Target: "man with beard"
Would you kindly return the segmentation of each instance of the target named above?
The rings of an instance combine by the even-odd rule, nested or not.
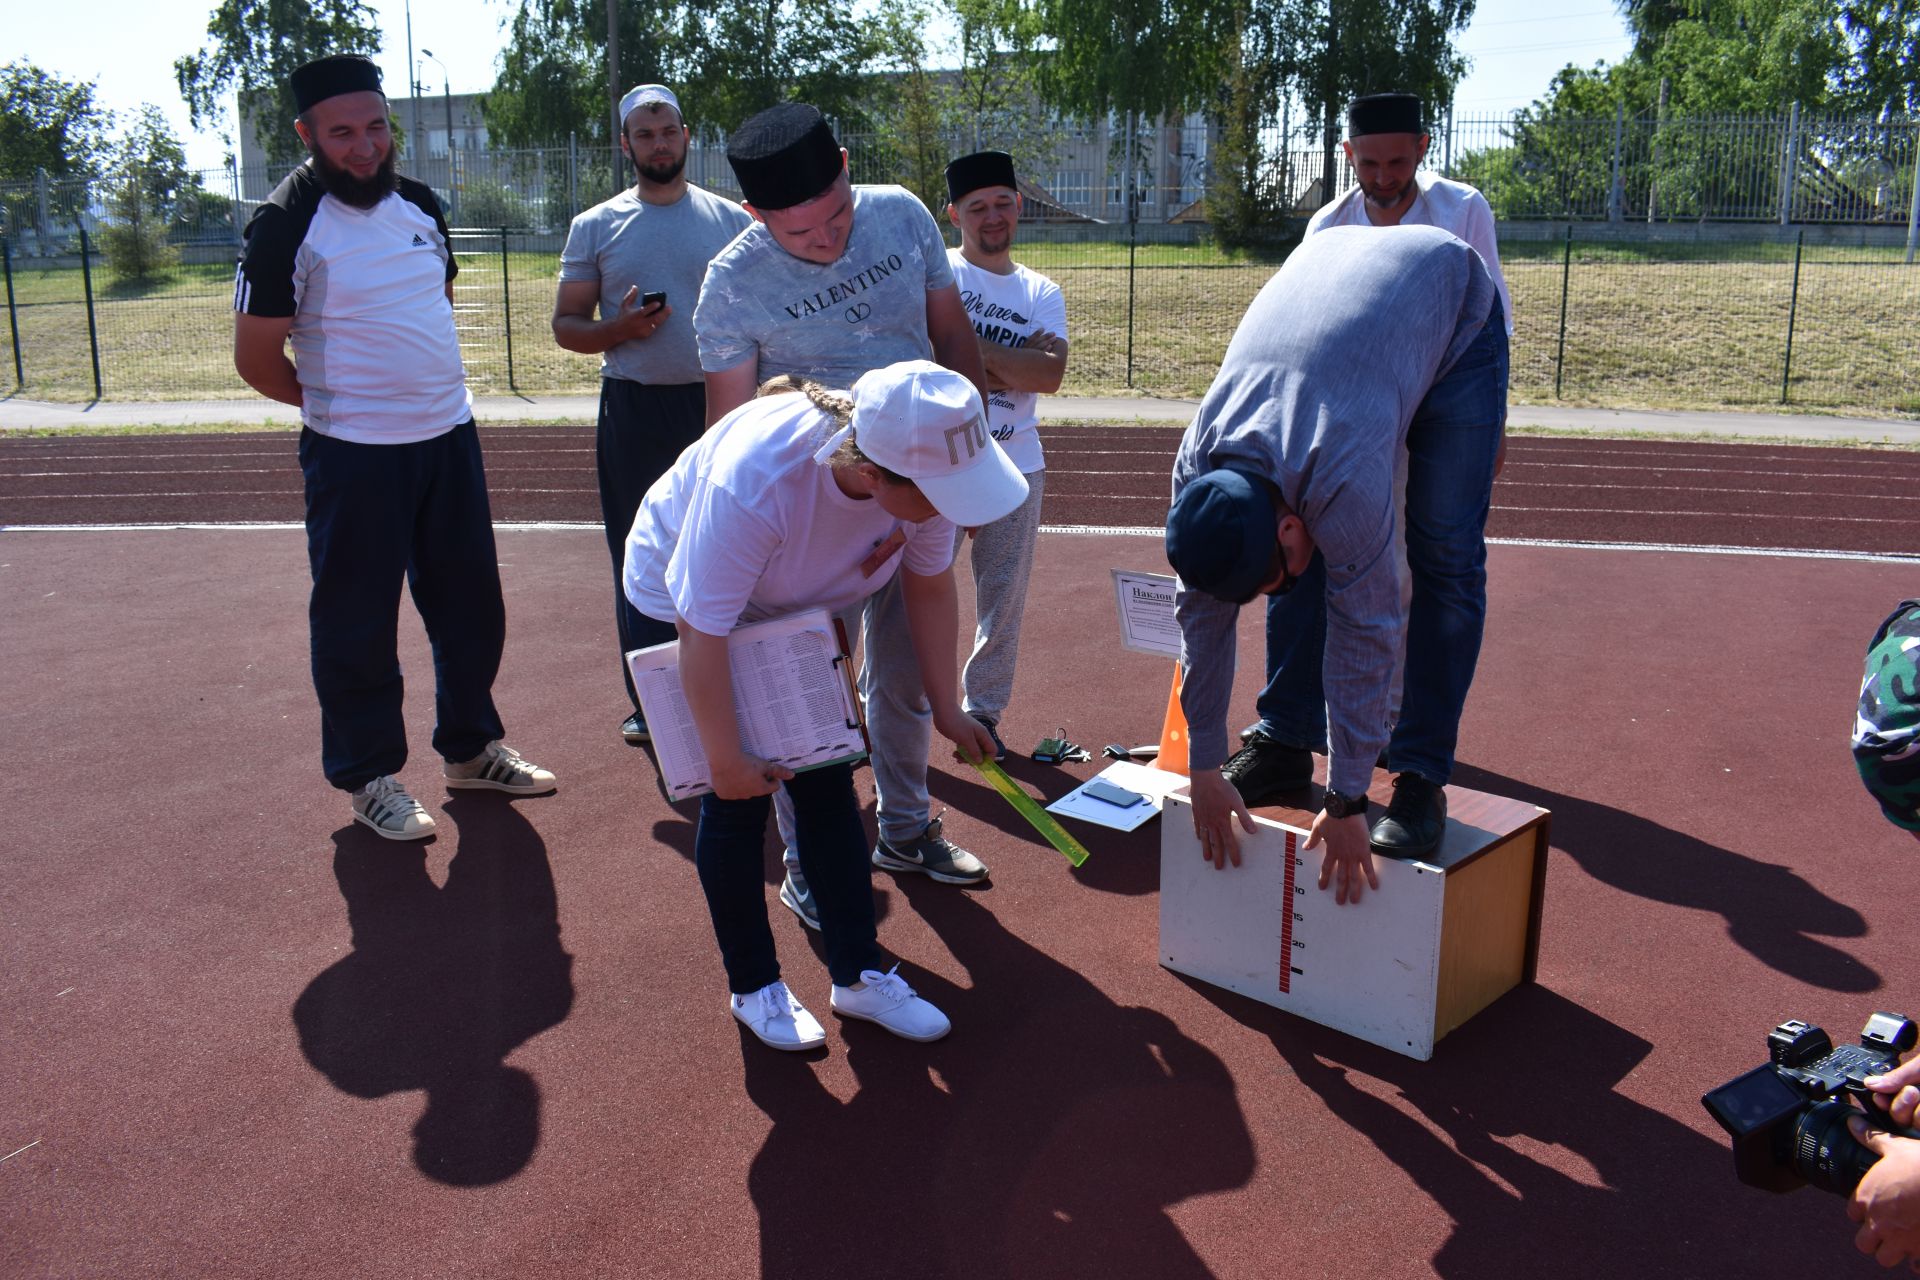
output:
[[[1305,847],[1326,846],[1319,885],[1336,884],[1336,902],[1354,901],[1377,882],[1371,854],[1419,858],[1441,842],[1461,713],[1477,666],[1486,610],[1485,535],[1508,371],[1508,344],[1497,292],[1484,261],[1459,239],[1433,227],[1407,226],[1386,229],[1336,228],[1304,240],[1252,302],[1176,455],[1167,554],[1181,581],[1176,600],[1185,673],[1179,697],[1190,727],[1191,801],[1204,856],[1222,868],[1240,863],[1234,821],[1253,831],[1249,807],[1264,804],[1218,765],[1225,754],[1238,609],[1265,594],[1295,606],[1283,616],[1294,658],[1261,698],[1262,723],[1281,765],[1291,756],[1300,788],[1312,781],[1311,745],[1330,745],[1325,800]],[[1405,607],[1392,542],[1398,522],[1392,501],[1394,457],[1409,455],[1406,501],[1412,606]],[[1397,775],[1387,813],[1369,829],[1367,790],[1383,746]],[[1388,731],[1388,698],[1395,655],[1404,645],[1407,661],[1405,712]],[[1436,401],[1451,412],[1422,415]]]
[[[574,218],[562,255],[552,327],[557,344],[570,351],[603,355],[596,451],[603,522],[614,569],[617,631],[622,653],[675,640],[674,627],[640,613],[627,599],[622,584],[626,540],[644,494],[705,429],[705,390],[691,318],[708,262],[752,221],[737,204],[689,183],[684,173],[689,138],[676,96],[662,85],[641,85],[621,99],[622,148],[637,170],[637,184]],[[620,664],[632,713],[620,727],[626,742],[644,742],[649,734],[623,657]]]
[[[1419,96],[1405,93],[1382,93],[1359,97],[1348,106],[1348,138],[1342,145],[1357,185],[1319,210],[1308,220],[1307,236],[1331,226],[1434,225],[1467,242],[1480,254],[1499,289],[1509,335],[1514,330],[1511,298],[1499,264],[1493,214],[1486,199],[1470,185],[1440,177],[1419,167],[1432,141],[1422,121],[1423,105]]]
[[[1466,242],[1480,255],[1498,291],[1509,335],[1513,329],[1510,295],[1499,264],[1493,216],[1486,200],[1474,188],[1419,169],[1431,142],[1422,122],[1422,100],[1407,93],[1382,93],[1355,98],[1348,111],[1349,138],[1343,145],[1357,185],[1312,215],[1305,234],[1310,237],[1332,227],[1384,228],[1417,225],[1435,226]],[[1313,772],[1310,751],[1325,751],[1324,728],[1317,721],[1305,742],[1297,726],[1289,728],[1287,708],[1317,679],[1317,665],[1324,646],[1324,619],[1316,595],[1274,596],[1267,603],[1267,685],[1256,705],[1260,718],[1241,733],[1242,747],[1225,765],[1225,774],[1250,805],[1268,804],[1308,784]],[[1494,465],[1497,476],[1504,463],[1505,400],[1454,400],[1437,388],[1419,407],[1413,423],[1416,434],[1451,425],[1476,429],[1483,424],[1457,422],[1461,412],[1497,414],[1501,434]],[[1424,843],[1395,820],[1376,830],[1383,852],[1408,852]],[[1413,576],[1408,567],[1404,520],[1393,541],[1405,609],[1411,609]],[[1401,714],[1406,654],[1396,656],[1389,696],[1389,723]],[[1405,513],[1408,458],[1404,449],[1395,455],[1393,510]],[[1386,767],[1404,772],[1404,764],[1388,753]]]
[[[961,244],[947,255],[978,340],[990,391],[986,403],[990,430],[1028,480],[1028,498],[1013,513],[975,531],[970,558],[976,593],[976,637],[962,676],[965,710],[988,727],[999,760],[1007,753],[997,728],[1011,697],[1021,625],[1043,501],[1044,458],[1037,428],[1037,395],[1059,390],[1068,354],[1066,311],[1062,292],[1054,281],[1012,260],[1011,251],[1022,208],[1012,157],[1003,151],[982,151],[956,159],[945,169],[949,198],[946,215],[960,233]]]
[[[309,159],[286,178],[250,219],[236,282],[234,360],[242,379],[263,394],[303,409],[300,444],[312,589],[309,606],[312,673],[322,713],[322,764],[329,782],[352,795],[352,817],[385,838],[410,841],[431,835],[435,822],[396,779],[407,755],[396,632],[400,585],[408,584],[433,648],[437,724],[432,739],[448,786],[537,795],[555,789],[555,777],[507,748],[491,692],[504,644],[505,618],[483,466],[450,306],[455,266],[439,205],[429,187],[395,175],[387,105],[375,64],[359,55],[335,55],[304,64],[290,77]]]

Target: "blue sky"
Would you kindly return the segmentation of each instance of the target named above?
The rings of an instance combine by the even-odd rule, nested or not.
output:
[[[89,0],[86,22],[75,22],[75,11],[51,4],[15,4],[9,15],[9,58],[24,58],[67,79],[94,82],[101,105],[126,114],[148,101],[168,112],[195,168],[219,166],[227,148],[216,133],[193,134],[173,79],[172,60],[201,46],[212,0]],[[1497,114],[1525,105],[1543,93],[1554,73],[1569,61],[1583,65],[1622,57],[1630,43],[1618,11],[1601,0],[1483,0],[1459,45],[1475,65],[1456,95],[1460,115]],[[453,93],[484,91],[492,82],[502,19],[513,11],[505,0],[411,0],[414,50],[431,49],[444,65]],[[406,85],[406,10],[396,1],[375,4],[384,35],[383,67],[389,85]],[[444,81],[438,65],[425,63],[422,77],[435,93]]]

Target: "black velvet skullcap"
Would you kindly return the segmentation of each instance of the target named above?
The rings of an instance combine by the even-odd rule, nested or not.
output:
[[[295,69],[290,78],[298,112],[304,112],[317,103],[342,94],[364,91],[383,93],[380,69],[370,58],[357,54],[336,54],[313,60]]]
[[[744,201],[763,211],[789,208],[819,196],[831,186],[843,170],[843,156],[829,124],[818,109],[805,103],[783,103],[754,115],[739,126],[727,140],[727,158],[742,189]]]
[[[1002,151],[981,151],[956,159],[946,166],[945,174],[950,205],[956,203],[970,192],[986,187],[1004,187],[1018,189],[1012,156]]]
[[[1426,130],[1422,122],[1422,101],[1417,95],[1404,93],[1380,93],[1357,98],[1350,104],[1348,112],[1348,136],[1352,137],[1388,133],[1425,134]]]

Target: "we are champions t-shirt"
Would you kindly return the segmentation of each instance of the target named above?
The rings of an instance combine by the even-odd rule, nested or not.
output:
[[[932,348],[926,321],[927,294],[953,284],[945,246],[932,216],[914,194],[896,186],[854,186],[854,221],[845,252],[831,265],[797,259],[778,244],[763,223],[756,222],[716,256],[707,270],[694,320],[702,370],[717,373],[757,359],[756,381],[784,374],[802,375],[833,387],[848,388],[865,372],[904,360],[931,358]]]
[[[947,253],[970,321],[980,340],[1011,348],[1025,347],[1033,333],[1043,329],[1064,339],[1068,338],[1066,309],[1060,288],[1051,279],[1018,264],[1005,276],[970,264],[958,248]],[[990,430],[1023,475],[1044,469],[1043,451],[1037,429],[1037,393],[998,389],[990,392],[987,407]]]

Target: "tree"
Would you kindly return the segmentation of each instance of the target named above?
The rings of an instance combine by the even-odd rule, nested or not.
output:
[[[97,173],[106,156],[111,116],[95,103],[93,85],[66,82],[22,59],[0,67],[0,181],[30,181],[41,167],[53,178],[89,177]]]
[[[883,53],[884,12],[856,13],[838,0],[717,0],[701,8],[686,29],[693,42],[688,61],[701,70],[698,78],[685,81],[682,99],[691,118],[724,134],[755,113],[785,100],[808,101],[837,122],[842,131],[861,131],[870,125],[871,81],[866,71]]]
[[[498,60],[495,84],[480,104],[490,134],[517,148],[561,145],[571,136],[586,145],[610,147],[613,104],[607,99],[605,6],[602,0],[520,0],[519,8],[502,24],[508,33]],[[694,69],[685,56],[691,44],[692,9],[672,1],[637,0],[617,5],[620,64],[618,81],[624,88],[643,83],[682,84]]]
[[[144,282],[169,274],[179,261],[179,253],[169,240],[169,225],[175,220],[184,193],[190,187],[183,149],[158,106],[144,104],[114,150],[114,160],[106,202],[108,218],[100,233],[102,246],[114,274],[124,281]]]
[[[381,46],[375,10],[358,0],[221,0],[207,22],[208,47],[175,60],[175,77],[196,129],[219,122],[225,115],[225,95],[232,89],[246,105],[271,160],[280,165],[301,157],[302,148],[290,125],[297,112],[289,81],[293,70],[316,57],[341,53],[377,54]]]
[[[1920,116],[1920,4],[1913,0],[1841,0],[1840,21],[1846,54],[1836,73],[1836,98],[1851,110],[1885,121],[1896,115]]]

